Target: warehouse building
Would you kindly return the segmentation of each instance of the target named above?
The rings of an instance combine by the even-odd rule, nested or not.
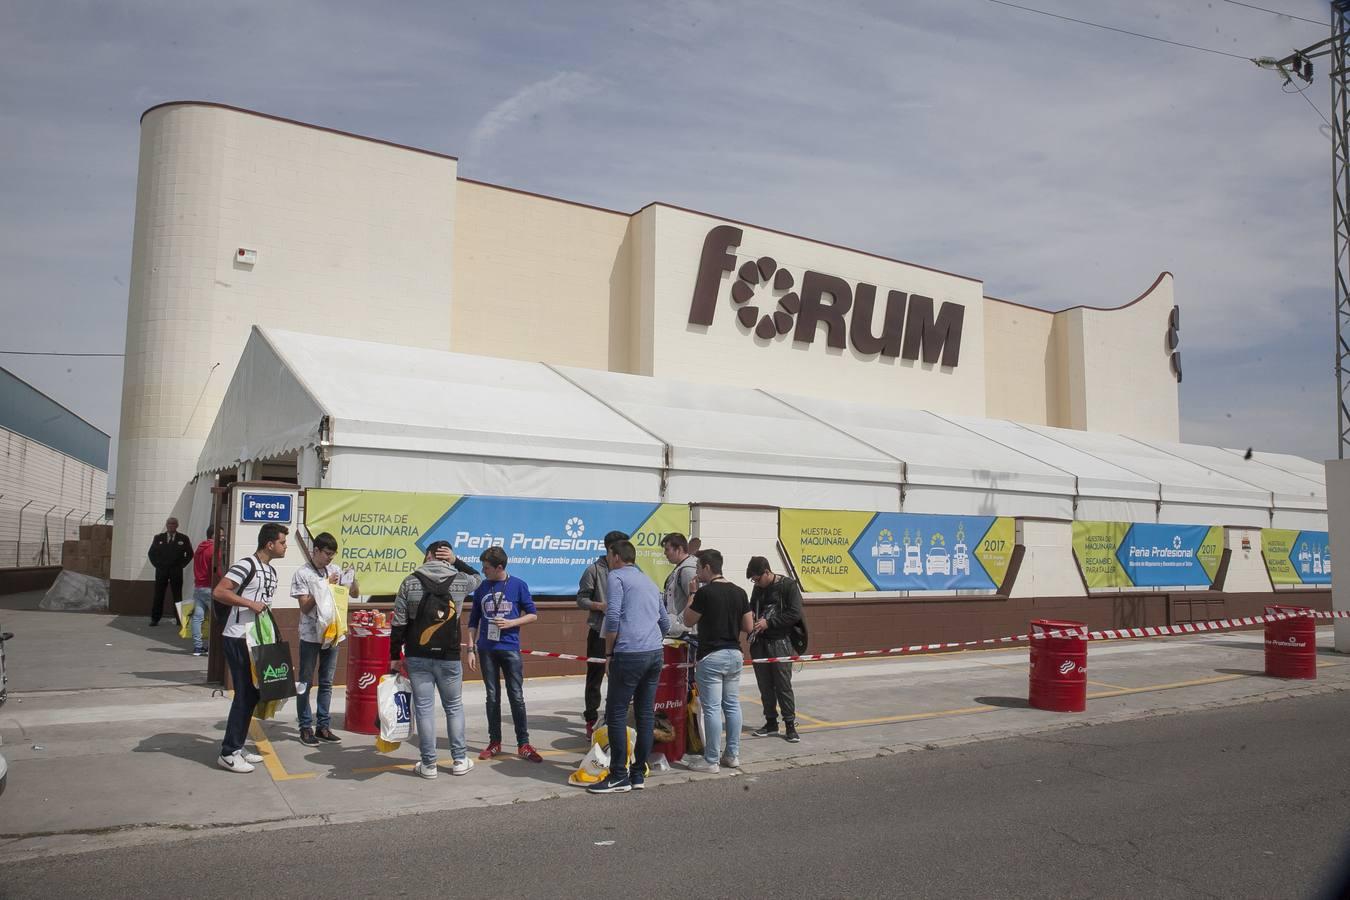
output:
[[[1206,558],[1206,582],[1172,585],[1188,610],[1250,607],[1279,589],[1261,562],[1264,531],[1325,531],[1325,487],[1317,465],[1276,455],[1246,459],[1227,450],[1180,445],[1178,401],[1183,328],[1168,273],[1119,308],[1046,311],[986,295],[981,280],[659,202],[631,212],[602,209],[459,178],[455,158],[214,104],[183,102],[154,107],[144,115],[133,249],[113,571],[113,608],[144,609],[151,579],[143,550],[171,513],[196,540],[224,494],[211,489],[236,479],[332,488],[685,505],[693,532],[741,557],[779,545],[783,565],[798,565],[783,525],[811,512],[982,517],[1013,530],[996,584],[935,590],[910,581],[914,540],[857,533],[877,554],[865,566],[856,547],[810,591],[821,604],[899,602],[889,616],[914,628],[923,596],[934,628],[955,629],[1070,603],[1105,616],[1131,588],[1091,582],[1074,547],[1076,522],[1200,527],[1182,551]],[[928,531],[920,567],[971,568],[966,539],[948,538],[940,553]],[[511,442],[463,420],[464,409],[509,421]],[[1168,590],[1149,590],[1141,616],[1175,615]],[[559,418],[579,408],[598,431],[579,434]],[[1315,603],[1327,592],[1299,585]]]

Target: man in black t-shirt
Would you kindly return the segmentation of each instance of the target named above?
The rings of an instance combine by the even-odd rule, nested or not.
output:
[[[744,661],[741,648],[741,638],[752,629],[753,620],[747,595],[741,588],[724,579],[722,554],[713,548],[697,553],[697,589],[684,613],[685,624],[697,627],[698,657],[695,674],[702,706],[705,739],[703,757],[688,756],[686,766],[696,772],[717,773],[722,765],[739,769],[739,747],[742,716],[739,701],[739,683]],[[726,717],[726,748],[719,758],[722,741],[722,717]]]

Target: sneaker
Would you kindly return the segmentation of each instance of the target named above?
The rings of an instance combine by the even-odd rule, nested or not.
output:
[[[528,743],[518,746],[518,756],[523,759],[537,763],[543,763],[543,757],[533,748],[531,744]]]
[[[261,755],[242,749],[235,754],[241,757],[246,763],[253,764],[260,764],[265,760]]]
[[[738,756],[724,754],[720,760],[721,767],[739,769],[741,764]]]
[[[776,723],[766,723],[766,724],[752,732],[752,736],[759,737],[773,736],[778,734],[778,727]]]
[[[149,620],[149,627],[156,627],[160,624],[160,620]]]
[[[224,769],[231,771],[245,773],[254,771],[254,766],[245,761],[238,753],[228,756],[220,755],[217,761],[219,766]]]
[[[587,788],[588,793],[597,794],[622,793],[631,791],[633,787],[629,776],[626,774],[621,776],[611,776]]]
[[[796,743],[800,742],[800,736],[794,724],[787,724],[784,737],[786,741],[790,743]]]
[[[452,769],[452,775],[459,776],[465,775],[474,768],[474,762],[466,757],[466,758],[453,761]]]
[[[193,657],[199,657],[203,656],[207,654],[207,650],[202,647],[195,647],[192,652]]]
[[[715,774],[720,772],[720,766],[716,763],[709,763],[703,756],[693,756],[685,761],[686,767],[693,772],[711,774]]]
[[[414,767],[414,772],[420,777],[428,779],[435,779],[438,774],[438,767],[434,764],[427,764],[420,762]]]
[[[488,760],[493,758],[501,752],[501,743],[498,741],[491,741],[480,753],[478,757],[481,760]]]
[[[342,739],[333,733],[330,728],[326,726],[322,726],[315,731],[315,736],[321,741],[331,743],[340,743]]]
[[[318,746],[320,742],[316,736],[314,730],[308,727],[301,727],[299,740],[300,739],[301,743],[307,746]]]
[[[642,771],[630,769],[629,774],[629,781],[633,790],[645,790],[645,784],[646,766],[644,766]]]

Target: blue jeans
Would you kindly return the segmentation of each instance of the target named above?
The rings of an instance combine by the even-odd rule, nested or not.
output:
[[[486,712],[490,742],[500,743],[502,735],[501,722],[500,681],[505,676],[507,694],[514,726],[517,747],[529,743],[526,709],[523,694],[523,666],[520,651],[500,649],[480,650],[479,657],[486,696]]]
[[[191,618],[191,633],[193,641],[193,650],[205,649],[207,642],[202,639],[202,625],[211,601],[212,587],[196,587],[193,594],[194,608]]]
[[[414,713],[418,740],[422,763],[429,766],[435,765],[437,758],[434,706],[438,692],[446,718],[451,758],[456,761],[466,758],[465,718],[462,700],[462,669],[460,660],[438,660],[406,656],[405,661],[411,684],[414,703]]]
[[[608,665],[608,690],[606,700],[606,723],[610,737],[611,771],[613,777],[620,777],[631,770],[640,771],[647,761],[653,742],[654,716],[654,703],[663,662],[663,649],[653,651],[614,653]],[[636,739],[631,765],[627,757],[627,742],[624,738],[627,726],[627,711],[631,702],[635,709]]]
[[[321,643],[300,640],[299,666],[295,674],[298,690],[296,701],[299,728],[314,727],[314,720],[311,715],[309,697],[316,678],[318,683],[317,698],[317,727],[322,728],[331,727],[330,708],[333,683],[338,659],[338,645],[324,649]],[[304,684],[304,690],[300,691],[300,684]]]
[[[726,756],[739,756],[742,715],[739,700],[739,686],[743,663],[741,650],[729,648],[712,652],[698,662],[695,671],[704,725],[704,757],[707,762],[717,765],[722,741],[722,716],[726,717]]]

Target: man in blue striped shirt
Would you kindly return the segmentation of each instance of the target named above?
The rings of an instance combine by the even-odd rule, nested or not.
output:
[[[635,565],[636,551],[632,542],[624,540],[611,545],[607,554],[609,569],[606,593],[607,606],[602,631],[609,659],[606,713],[611,759],[608,778],[587,789],[592,793],[620,793],[644,787],[644,772],[653,741],[655,696],[663,662],[663,638],[669,623],[661,592],[652,580]],[[630,703],[634,706],[637,735],[630,764],[626,739],[627,711]]]

